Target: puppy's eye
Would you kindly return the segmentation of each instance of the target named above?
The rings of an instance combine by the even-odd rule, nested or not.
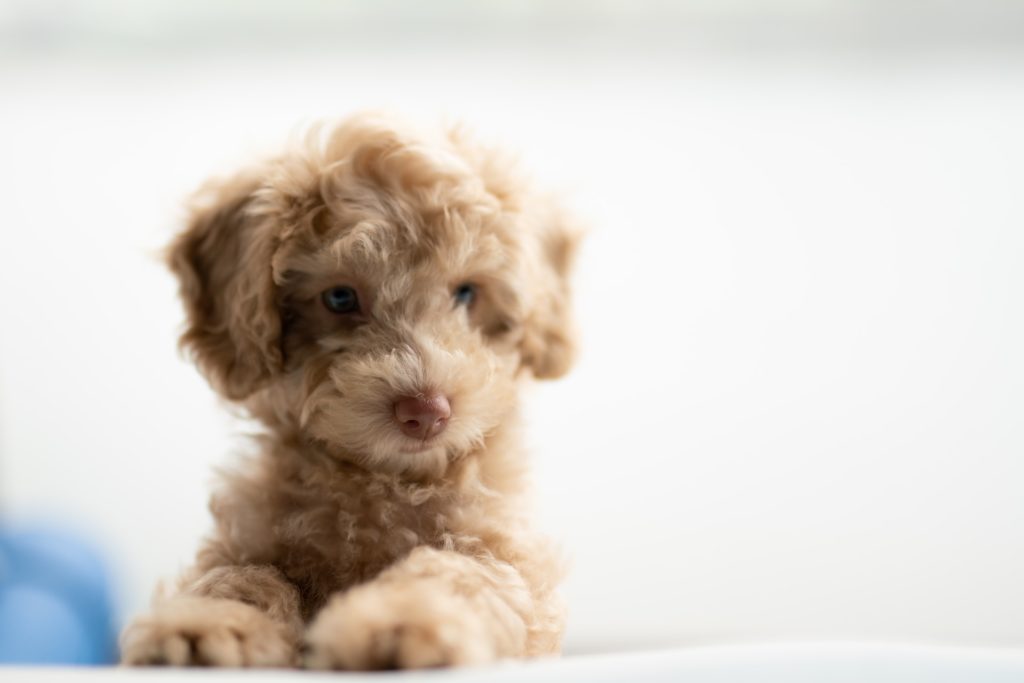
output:
[[[470,306],[476,298],[477,290],[476,286],[471,283],[463,283],[454,289],[453,296],[457,305]]]
[[[326,308],[333,313],[339,314],[358,313],[360,308],[358,297],[354,288],[347,286],[337,286],[326,290],[322,294],[322,300]]]

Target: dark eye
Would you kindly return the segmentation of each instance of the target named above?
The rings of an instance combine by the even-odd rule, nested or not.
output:
[[[454,290],[453,295],[457,305],[461,305],[468,306],[472,304],[476,296],[477,290],[475,285],[471,283],[463,283]]]
[[[354,313],[359,312],[360,307],[358,297],[356,291],[352,287],[346,286],[336,286],[324,291],[322,295],[322,300],[327,309],[333,313],[339,314]]]

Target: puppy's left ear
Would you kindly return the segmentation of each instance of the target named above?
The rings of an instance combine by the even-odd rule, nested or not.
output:
[[[570,368],[575,358],[577,333],[572,312],[571,289],[570,279],[576,254],[583,232],[560,208],[552,208],[542,219],[537,232],[537,246],[531,275],[533,298],[524,323],[523,336],[520,343],[520,352],[523,365],[530,368],[537,379],[553,379],[563,376]]]
[[[263,386],[281,368],[282,358],[280,347],[281,320],[277,309],[271,261],[278,244],[277,225],[257,204],[257,191],[261,185],[257,175],[241,175],[226,182],[210,184],[198,194],[189,224],[169,247],[167,264],[180,281],[180,293],[188,318],[180,344],[191,352],[200,369],[215,389],[230,400],[242,400]]]

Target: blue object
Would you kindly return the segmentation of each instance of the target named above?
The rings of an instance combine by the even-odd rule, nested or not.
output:
[[[111,597],[106,568],[99,556],[89,545],[71,534],[49,530],[0,531],[0,664],[108,664],[116,660],[116,646]]]

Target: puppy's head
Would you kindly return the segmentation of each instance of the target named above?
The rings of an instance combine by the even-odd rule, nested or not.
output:
[[[550,202],[529,192],[498,156],[465,140],[458,132],[418,136],[373,116],[360,116],[326,134],[314,133],[300,149],[202,191],[188,228],[171,246],[169,262],[179,281],[189,321],[182,340],[214,387],[229,399],[262,406],[260,412],[318,442],[337,456],[379,470],[429,472],[478,447],[514,408],[517,378],[526,371],[539,378],[556,378],[568,370],[573,354],[567,277],[578,237]]]

